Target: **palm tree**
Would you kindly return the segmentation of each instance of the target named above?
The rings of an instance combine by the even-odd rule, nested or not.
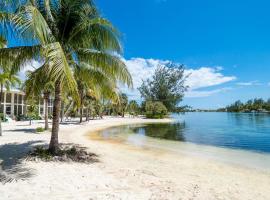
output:
[[[39,68],[33,72],[29,72],[27,76],[28,78],[25,82],[25,89],[26,95],[27,97],[32,96],[40,97],[43,93],[43,98],[45,103],[44,112],[45,127],[44,128],[45,130],[49,130],[48,115],[48,109],[49,99],[54,89],[54,82],[50,80],[50,78],[45,75],[43,75],[43,78],[40,78],[42,75],[38,73],[42,73],[41,69],[43,68]]]
[[[21,82],[17,75],[13,73],[10,70],[4,69],[3,69],[1,74],[0,72],[0,112],[3,113],[3,114],[0,118],[0,136],[2,136],[2,125],[1,127],[2,116],[4,117],[6,115],[3,112],[4,108],[3,110],[2,103],[3,99],[2,99],[4,95],[4,89],[5,87],[6,91],[10,91],[10,88],[13,87],[18,86]]]
[[[128,104],[128,98],[126,94],[122,93],[120,95],[120,99],[118,103],[118,107],[120,111],[122,117],[126,116],[125,115],[125,112],[127,108]]]
[[[129,113],[134,117],[138,115],[139,107],[138,103],[134,100],[131,100],[128,105]]]
[[[85,105],[85,99],[88,95],[89,96],[97,100],[101,99],[101,97],[107,97],[111,98],[115,93],[117,94],[116,89],[117,91],[117,81],[114,76],[110,74],[106,74],[101,71],[94,68],[90,66],[82,64],[82,65],[75,67],[74,73],[75,79],[76,79],[78,88],[80,101],[79,103],[80,117],[80,123],[82,122],[84,103]],[[108,96],[109,93],[112,96]]]
[[[26,43],[23,46],[0,49],[0,64],[5,64],[13,62],[13,71],[19,70],[25,62],[33,59],[42,60],[45,64],[41,66],[42,74],[47,74],[54,83],[54,93],[53,116],[52,131],[49,149],[52,153],[57,153],[59,149],[58,137],[61,102],[61,97],[63,86],[68,87],[74,97],[78,97],[77,84],[74,77],[74,68],[82,64],[92,67],[101,71],[105,74],[114,76],[116,80],[128,85],[132,86],[132,79],[125,65],[121,60],[118,55],[122,53],[122,49],[119,40],[119,35],[117,31],[110,22],[101,17],[94,4],[91,0],[64,0],[60,1],[52,0],[30,0],[19,5],[15,12],[0,12],[0,22],[2,22],[4,31],[8,32],[12,30],[16,36]]]

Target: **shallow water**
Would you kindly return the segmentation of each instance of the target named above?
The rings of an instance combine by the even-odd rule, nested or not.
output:
[[[270,153],[270,114],[228,113],[187,113],[184,115],[172,115],[176,122],[168,124],[129,125],[113,128],[103,131],[104,137],[114,136],[120,132],[137,134],[141,136],[141,139],[146,136],[150,137],[177,141],[188,142],[213,146],[224,147],[247,150],[259,152]]]
[[[99,138],[105,140],[125,143],[139,147],[154,147],[173,151],[205,156],[223,161],[230,162],[247,166],[266,169],[270,168],[270,114],[229,113],[187,113],[184,115],[173,115],[175,122],[168,124],[142,124],[121,126],[111,128],[98,132]]]

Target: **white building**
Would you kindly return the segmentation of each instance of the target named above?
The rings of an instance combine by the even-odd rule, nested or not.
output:
[[[25,93],[22,91],[15,89],[13,89],[9,91],[7,91],[4,89],[1,106],[1,113],[5,113],[5,114],[13,119],[15,119],[15,117],[21,115],[25,115],[27,112],[27,107],[25,99]],[[44,116],[44,112],[45,102],[43,98],[41,98],[39,102],[38,108],[39,114],[40,116]],[[53,105],[52,99],[49,100],[48,109],[49,115],[52,113]]]

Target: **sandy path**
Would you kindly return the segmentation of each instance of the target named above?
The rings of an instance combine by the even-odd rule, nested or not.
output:
[[[73,163],[59,163],[13,162],[13,158],[22,154],[28,150],[37,141],[44,142],[48,142],[50,135],[46,134],[37,135],[30,132],[32,128],[40,125],[34,125],[30,128],[26,122],[4,125],[5,134],[0,140],[0,159],[4,158],[4,163],[14,171],[13,178],[18,178],[18,180],[4,185],[0,183],[0,200],[5,199],[79,199],[81,200],[88,199],[181,199],[185,200],[194,199],[212,200],[221,199],[241,199],[245,200],[250,199],[270,199],[270,171],[261,171],[222,163],[211,159],[159,150],[134,148],[127,145],[91,140],[87,139],[85,135],[89,130],[93,131],[107,127],[124,124],[148,122],[153,122],[152,120],[111,118],[107,118],[103,120],[92,121],[87,124],[79,125],[61,125],[60,141],[70,143],[76,143],[88,147],[90,151],[98,154],[100,162],[89,165]],[[18,144],[10,144],[15,142]]]

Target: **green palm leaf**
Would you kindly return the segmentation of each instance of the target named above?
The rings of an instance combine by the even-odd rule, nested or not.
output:
[[[77,55],[80,62],[83,62],[88,64],[96,68],[98,68],[106,74],[109,75],[113,76],[120,81],[125,84],[126,84],[131,87],[132,85],[132,78],[125,64],[119,57],[106,53],[100,51],[96,51],[89,49],[81,49],[77,51]]]

